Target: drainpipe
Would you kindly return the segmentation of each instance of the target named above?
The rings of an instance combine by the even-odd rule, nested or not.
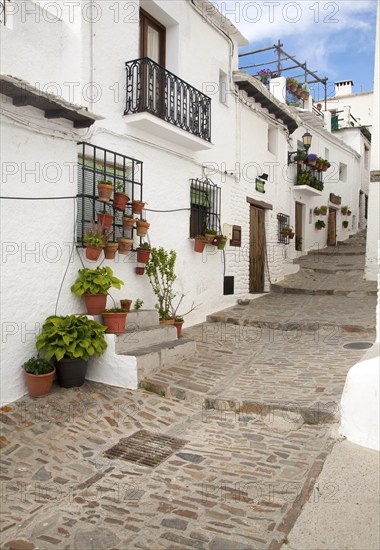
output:
[[[90,109],[92,112],[93,108],[93,95],[94,73],[94,27],[93,18],[94,0],[90,0],[91,9],[90,26],[90,85],[91,83]]]

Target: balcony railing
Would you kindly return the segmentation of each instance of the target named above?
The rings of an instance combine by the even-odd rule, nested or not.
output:
[[[126,104],[125,115],[147,112],[188,132],[207,141],[211,141],[211,99],[195,88],[158,64],[148,58],[140,58],[126,63]]]

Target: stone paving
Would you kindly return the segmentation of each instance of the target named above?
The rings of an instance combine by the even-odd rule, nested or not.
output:
[[[339,496],[339,486],[332,480],[324,487],[316,486],[315,482],[334,443],[340,398],[347,371],[365,352],[343,348],[345,344],[358,341],[374,342],[374,296],[301,296],[271,293],[244,306],[237,306],[216,316],[219,321],[194,327],[184,332],[197,341],[197,354],[150,376],[144,383],[146,390],[133,391],[87,382],[81,388],[63,389],[56,386],[48,397],[37,399],[27,397],[1,408],[1,510],[0,540],[2,549],[25,550],[58,548],[68,550],[153,550],[194,548],[203,550],[276,550],[281,547],[307,499],[312,495],[328,504],[331,493]],[[106,458],[105,452],[121,440],[143,429],[183,440],[183,446],[154,468],[116,458]],[[148,440],[141,450],[156,455]],[[357,239],[352,246],[364,248]],[[258,310],[266,320],[258,320]]]

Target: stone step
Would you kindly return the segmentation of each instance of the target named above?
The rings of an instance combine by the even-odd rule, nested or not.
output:
[[[332,289],[324,288],[314,289],[307,288],[300,286],[289,286],[279,283],[281,284],[271,284],[270,290],[273,292],[285,294],[298,294],[318,296],[326,295],[343,296],[376,296],[377,292],[376,288],[364,290],[346,289],[338,289],[340,288]]]
[[[132,310],[128,313],[126,323],[126,330],[131,331],[139,329],[149,328],[154,326],[159,327],[159,315],[157,310],[143,310]]]
[[[118,356],[134,356],[137,366],[137,377],[139,384],[146,377],[151,374],[162,369],[166,366],[193,355],[196,351],[196,343],[192,340],[185,338],[181,338],[174,341],[148,346],[144,348],[129,350],[128,353],[122,353]]]
[[[162,325],[160,326],[153,326],[144,328],[128,329],[124,333],[117,336],[116,347],[116,353],[121,354],[129,354],[135,350],[145,349],[153,345],[161,344],[167,342],[177,341],[177,331],[175,325]]]

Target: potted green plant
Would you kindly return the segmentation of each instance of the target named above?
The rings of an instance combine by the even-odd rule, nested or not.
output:
[[[313,215],[319,216],[321,213],[320,207],[315,207],[313,213],[315,214]]]
[[[271,70],[268,68],[264,68],[266,69],[261,69],[258,73],[258,75],[257,75],[261,82],[265,85],[267,84],[271,76]]]
[[[347,206],[342,206],[341,208],[341,212],[343,215],[347,215],[347,213],[349,209],[349,207]]]
[[[319,156],[318,155],[316,162],[316,168],[321,171],[323,169],[324,163],[325,162],[323,158]]]
[[[195,235],[194,247],[194,251],[199,253],[203,253],[203,251],[208,241],[203,235],[197,235],[196,237]]]
[[[330,166],[331,166],[330,162],[325,159],[324,166],[323,164],[322,170],[323,172],[327,171]]]
[[[298,236],[296,236],[295,239],[295,250],[298,251],[302,251],[302,244],[303,240],[302,237]]]
[[[156,308],[159,313],[159,318],[161,323],[169,323],[173,324],[174,320],[172,316],[173,305],[173,301],[176,295],[173,286],[176,279],[174,268],[177,254],[174,250],[167,251],[162,247],[157,248],[152,248],[150,259],[146,267],[146,272],[149,278],[150,283],[158,301]]]
[[[132,303],[132,300],[128,299],[121,299],[120,302],[121,308],[129,313],[130,309]]]
[[[145,242],[140,245],[137,249],[137,262],[146,264],[149,260],[151,252],[151,248],[149,244]]]
[[[114,188],[113,189],[113,184],[111,180],[99,180],[97,185],[98,189],[98,200],[101,202],[109,202]]]
[[[144,301],[138,298],[137,298],[134,304],[134,310],[138,311],[139,310],[141,309],[144,303]]]
[[[310,92],[306,85],[304,85],[301,90],[301,98],[304,100],[308,100],[310,96]]]
[[[126,317],[129,312],[122,308],[112,308],[108,309],[103,309],[102,314],[103,323],[107,328],[106,332],[108,333],[119,334],[125,332]]]
[[[227,237],[221,234],[222,235],[217,235],[214,240],[214,244],[216,245],[219,250],[223,250],[225,247],[227,241]]]
[[[321,230],[321,229],[326,227],[326,225],[324,221],[322,220],[318,220],[315,222],[315,226],[317,230]]]
[[[209,244],[212,244],[217,234],[217,231],[212,229],[206,228],[204,232],[204,236],[206,240]]]
[[[142,211],[145,205],[145,202],[140,201],[136,200],[133,200],[132,203],[132,208],[133,214],[141,214]]]
[[[41,333],[37,336],[36,345],[38,352],[43,350],[45,360],[55,360],[58,383],[63,387],[67,388],[80,386],[84,383],[88,360],[95,355],[101,356],[107,347],[104,335],[106,328],[99,323],[83,315],[70,315],[66,316],[52,316],[48,317],[42,327]]]
[[[285,225],[281,230],[281,235],[284,237],[288,237],[289,239],[293,239],[295,234],[294,233],[294,229],[293,227],[289,225]]]
[[[117,191],[114,193],[113,208],[120,211],[124,211],[125,208],[130,199],[126,193],[124,193],[124,186],[123,182],[117,182],[116,187]]]
[[[343,228],[348,228],[349,224],[350,223],[346,220],[345,219],[342,223]]]
[[[287,79],[286,77],[286,87],[289,92],[294,93],[296,92],[298,84],[298,80],[292,77],[288,77]]]
[[[144,219],[137,219],[136,222],[137,228],[136,233],[138,234],[136,235],[141,237],[146,236],[148,230],[150,226],[150,224]]]
[[[111,268],[107,266],[100,268],[92,269],[86,268],[79,270],[79,275],[75,282],[71,287],[71,291],[78,297],[84,297],[88,314],[93,315],[99,314],[106,308],[107,294],[111,287],[118,289],[120,289],[124,282],[114,276]]]
[[[93,261],[97,261],[99,257],[106,244],[107,240],[112,233],[112,231],[106,231],[101,223],[96,224],[92,217],[90,221],[91,227],[85,232],[84,241],[86,244],[86,258]]]
[[[52,362],[44,358],[39,356],[31,358],[22,365],[24,371],[25,379],[29,394],[32,397],[42,397],[47,395],[50,393],[56,371]]]
[[[123,230],[126,231],[131,231],[132,229],[135,225],[136,221],[133,215],[125,214],[123,217]]]
[[[298,162],[296,163],[301,164],[306,163],[307,159],[307,153],[302,151],[298,151],[295,156],[294,159]]]
[[[325,215],[326,215],[328,210],[328,206],[326,205],[321,205],[320,208],[320,214],[324,216]]]

